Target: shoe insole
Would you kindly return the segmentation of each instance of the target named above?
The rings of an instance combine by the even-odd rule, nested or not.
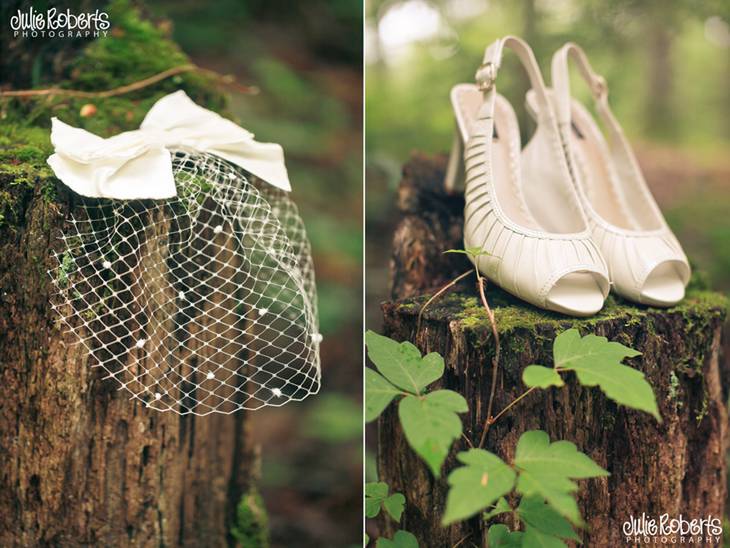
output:
[[[623,229],[634,230],[651,230],[660,228],[661,224],[657,222],[651,207],[646,202],[646,198],[641,194],[640,189],[633,189],[627,184],[623,184],[614,164],[614,160],[604,135],[593,117],[581,103],[573,98],[571,108],[571,116],[572,120],[570,133],[571,145],[580,173],[584,180],[584,188],[591,204],[597,213],[608,222]]]
[[[621,228],[633,230],[638,228],[629,213],[619,194],[619,190],[615,183],[617,176],[611,166],[610,154],[602,133],[590,115],[581,104],[573,99],[572,104],[570,139],[576,166],[584,183],[583,187],[588,199],[595,210],[601,217],[610,223]]]

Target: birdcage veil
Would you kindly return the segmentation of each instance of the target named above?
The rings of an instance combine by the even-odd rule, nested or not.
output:
[[[103,371],[105,377],[142,404],[156,410],[201,415],[282,405],[317,392],[320,384],[319,334],[315,282],[310,247],[301,217],[289,193],[261,180],[245,169],[214,154],[184,147],[169,148],[176,195],[163,199],[80,198],[66,223],[55,266],[49,271],[56,290],[52,303],[75,340],[87,348],[90,365]]]

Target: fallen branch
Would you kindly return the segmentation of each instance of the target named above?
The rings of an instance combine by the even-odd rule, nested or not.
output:
[[[440,289],[432,296],[428,299],[426,303],[422,306],[419,312],[417,322],[417,331],[420,331],[420,328],[423,314],[429,305],[446,291],[455,285],[460,281],[473,272],[474,270],[470,269],[455,278],[448,283]]]
[[[168,78],[182,73],[194,71],[208,75],[226,85],[230,85],[236,88],[239,92],[249,94],[257,94],[260,90],[254,86],[244,86],[236,83],[233,75],[223,75],[211,70],[203,68],[193,64],[187,64],[171,68],[149,77],[132,83],[108,90],[95,92],[60,88],[55,87],[42,89],[0,91],[0,97],[29,97],[52,96],[56,95],[63,96],[87,98],[106,98],[126,94],[149,86]]]

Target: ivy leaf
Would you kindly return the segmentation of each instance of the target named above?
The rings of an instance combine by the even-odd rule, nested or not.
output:
[[[517,445],[514,463],[519,473],[516,487],[518,492],[525,496],[536,495],[543,498],[558,512],[576,524],[581,524],[582,520],[573,493],[578,489],[573,479],[609,476],[608,472],[596,464],[586,455],[578,451],[573,442],[559,441],[551,444],[548,435],[542,431],[528,431],[521,436]]]
[[[486,521],[498,515],[512,511],[512,508],[504,497],[500,497],[492,509],[482,515],[482,519]]]
[[[376,548],[418,548],[418,542],[414,535],[406,531],[400,530],[395,533],[393,540],[381,537],[376,541]]]
[[[566,519],[540,498],[535,496],[525,496],[521,500],[517,510],[519,517],[526,525],[535,529],[546,535],[573,540],[580,542],[580,538],[575,532],[572,526]]]
[[[652,414],[657,420],[661,421],[654,393],[642,372],[621,363],[624,358],[637,356],[641,353],[616,342],[609,342],[606,338],[590,334],[582,338],[576,329],[570,329],[556,336],[553,348],[555,369],[575,371],[580,383],[586,386],[598,386],[607,397],[620,404]]]
[[[383,507],[390,516],[397,522],[399,522],[403,513],[405,504],[405,498],[403,494],[399,493],[395,493],[387,497],[383,502]]]
[[[383,482],[371,482],[365,484],[365,496],[366,516],[369,518],[374,518],[379,514],[382,502],[388,494],[388,485]]]
[[[373,518],[379,514],[381,507],[396,521],[400,521],[401,516],[404,509],[405,499],[404,495],[400,493],[396,493],[389,495],[389,488],[387,484],[383,482],[374,482],[365,484],[365,495],[366,517]]]
[[[444,359],[437,353],[431,353],[422,358],[419,349],[409,342],[398,342],[369,330],[366,334],[366,342],[368,350],[368,355],[383,376],[395,386],[411,393],[418,394],[427,386],[442,377],[444,369]]]
[[[456,469],[449,474],[448,481],[450,487],[447,497],[445,514],[442,523],[446,525],[469,517],[484,509],[512,490],[516,475],[514,471],[497,456],[487,451],[480,449],[472,449],[457,455],[457,459],[465,465]]]
[[[534,527],[527,526],[522,539],[522,547],[537,548],[566,548],[567,545],[560,539],[554,536],[546,534]]]
[[[398,396],[401,392],[373,369],[366,368],[365,373],[365,397],[366,403],[365,418],[366,422],[370,422],[376,419],[397,395]]]
[[[495,524],[490,527],[488,531],[488,546],[491,548],[521,548],[524,533],[518,531],[516,532],[511,532],[505,524]]]
[[[551,386],[561,387],[565,384],[563,380],[555,369],[537,365],[529,365],[524,370],[522,376],[523,383],[527,386],[545,389]]]
[[[417,454],[424,459],[435,476],[439,477],[441,467],[454,440],[460,437],[462,433],[462,423],[457,414],[468,411],[468,407],[464,398],[457,393],[449,390],[439,390],[420,397],[409,395],[402,399],[399,405],[399,416],[407,441]]]

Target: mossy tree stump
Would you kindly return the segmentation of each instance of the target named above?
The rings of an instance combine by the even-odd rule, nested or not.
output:
[[[55,180],[45,160],[52,151],[49,138],[50,115],[104,136],[136,128],[151,104],[163,95],[183,88],[193,100],[209,108],[220,109],[224,97],[200,75],[188,73],[127,95],[101,100],[70,97],[0,100],[4,120],[0,128],[0,546],[228,546],[244,538],[251,547],[265,544],[265,510],[253,486],[255,455],[248,433],[248,418],[242,413],[202,417],[155,412],[125,393],[98,368],[92,368],[89,355],[50,307],[53,285],[48,274],[62,243],[59,235],[81,199]],[[69,66],[64,87],[94,91],[129,83],[188,62],[186,56],[152,24],[141,20],[125,0],[117,0],[109,7],[114,34],[91,43]],[[97,108],[93,116],[80,115],[80,106],[90,102]],[[80,3],[71,1],[58,8],[77,10]],[[23,85],[9,79],[1,84]]]
[[[584,334],[595,333],[643,352],[626,363],[644,372],[655,392],[663,422],[608,401],[599,390],[582,387],[571,377],[564,388],[533,392],[494,424],[489,431],[485,448],[511,460],[519,436],[528,429],[544,429],[553,440],[570,440],[612,474],[607,478],[583,481],[577,498],[588,528],[579,532],[585,546],[625,546],[621,524],[631,516],[667,514],[692,518],[722,516],[726,492],[726,453],[728,445],[728,416],[724,401],[719,363],[722,326],[728,304],[724,297],[695,287],[690,289],[683,304],[668,310],[639,307],[611,296],[602,312],[593,318],[579,320],[538,310],[490,285],[486,294],[494,309],[501,340],[502,354],[496,388],[495,413],[525,391],[520,372],[530,363],[552,365],[552,341],[558,332],[574,326]],[[395,233],[391,265],[392,301],[383,304],[385,334],[397,340],[411,340],[423,353],[437,351],[445,357],[446,372],[440,385],[465,395],[470,411],[463,417],[465,436],[477,447],[482,432],[491,385],[491,363],[494,347],[490,324],[478,298],[473,276],[428,307],[417,330],[418,312],[435,289],[471,267],[463,255],[441,254],[445,249],[460,248],[463,199],[442,193],[445,158],[416,157],[405,167],[398,198],[403,217]],[[486,525],[479,517],[444,528],[440,525],[447,492],[446,475],[456,464],[453,453],[468,448],[466,440],[457,441],[437,480],[407,445],[393,405],[379,420],[378,466],[381,479],[406,496],[405,512],[400,527],[414,533],[423,546],[486,546]]]

